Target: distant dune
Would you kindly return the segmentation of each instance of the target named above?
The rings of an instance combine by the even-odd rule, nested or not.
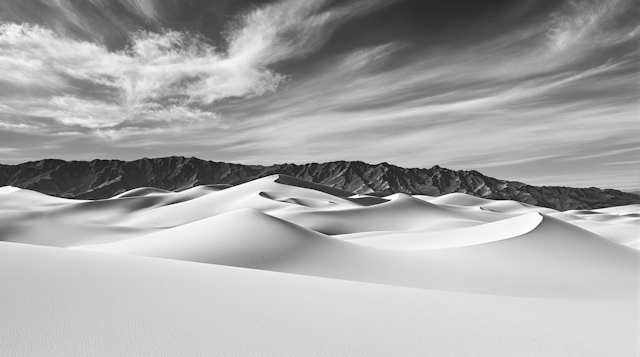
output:
[[[640,244],[640,204],[592,210],[570,210],[564,212],[510,200],[494,200],[458,193],[435,196],[398,193],[387,195],[352,195],[347,191],[277,174],[233,186],[203,185],[176,192],[144,186],[100,200],[66,199],[8,186],[0,188],[0,351],[8,356],[181,355],[344,355],[567,356],[632,356],[637,354]]]
[[[519,182],[502,180],[486,176],[476,171],[456,171],[436,166],[429,168],[404,168],[386,163],[373,165],[358,161],[341,161],[300,165],[284,164],[267,166],[234,164],[174,156],[170,157],[129,161],[109,160],[77,161],[43,160],[15,165],[0,165],[0,186],[7,185],[28,189],[60,197],[84,199],[104,199],[122,194],[135,195],[154,193],[153,189],[179,191],[202,185],[214,185],[213,188],[223,188],[244,183],[258,178],[279,174],[322,185],[339,197],[361,194],[383,196],[398,193],[417,195],[441,196],[456,192],[488,199],[511,200],[562,211],[574,209],[592,209],[640,203],[640,196],[611,189],[558,187],[554,186],[536,187]],[[138,188],[146,191],[131,191]]]

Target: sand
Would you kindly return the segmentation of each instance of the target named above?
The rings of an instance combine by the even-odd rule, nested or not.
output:
[[[144,187],[101,201],[81,201],[58,198],[7,186],[0,190],[0,355],[25,356],[114,355],[156,356],[197,355],[311,355],[592,356],[638,356],[639,247],[640,205],[585,211],[560,212],[511,201],[494,201],[457,193],[436,197],[399,194],[382,197],[358,196],[276,174],[234,187],[203,186],[176,193]]]

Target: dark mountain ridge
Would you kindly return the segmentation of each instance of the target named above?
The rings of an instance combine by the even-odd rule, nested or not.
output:
[[[145,158],[132,161],[111,160],[69,161],[49,159],[13,165],[0,165],[0,186],[10,185],[62,197],[85,199],[104,199],[138,187],[152,187],[168,190],[181,190],[205,184],[222,184],[235,185],[274,174],[281,174],[359,194],[372,194],[377,195],[397,193],[420,194],[435,196],[455,192],[459,192],[490,199],[508,199],[559,210],[580,209],[591,209],[640,203],[640,196],[612,189],[586,188],[577,188],[550,186],[537,187],[514,181],[502,180],[486,176],[476,171],[451,170],[437,166],[429,168],[402,168],[385,162],[373,165],[358,161],[341,161],[300,165],[292,164],[281,164],[268,166],[236,164],[173,156],[153,159]]]

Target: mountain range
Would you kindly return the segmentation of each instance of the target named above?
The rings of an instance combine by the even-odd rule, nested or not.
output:
[[[396,193],[436,196],[457,192],[490,199],[505,199],[559,210],[592,209],[640,203],[640,195],[612,189],[563,187],[557,186],[534,186],[519,182],[498,179],[486,176],[477,171],[450,170],[436,165],[430,168],[403,168],[383,162],[375,165],[357,161],[338,161],[325,163],[261,165],[246,165],[173,156],[162,158],[145,158],[131,161],[111,160],[71,161],[48,159],[13,165],[0,165],[0,186],[9,185],[62,197],[82,199],[104,199],[138,187],[153,187],[166,190],[178,191],[201,185],[235,185],[270,175],[281,174],[345,191],[342,195],[363,194],[380,196]]]

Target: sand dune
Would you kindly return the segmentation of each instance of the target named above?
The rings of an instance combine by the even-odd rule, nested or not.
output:
[[[488,243],[519,236],[531,232],[542,222],[542,215],[535,213],[530,213],[486,224],[475,225],[471,227],[446,229],[434,231],[419,232],[365,232],[339,236],[340,238],[361,244],[376,247],[398,249],[412,249],[416,250],[427,249],[435,249],[460,247]],[[460,221],[456,221],[457,225],[462,225]]]
[[[117,195],[112,198],[122,198],[137,197],[148,196],[158,194],[165,194],[173,192],[157,188],[149,187],[143,187],[141,188],[133,189]]]
[[[79,200],[71,200],[49,196],[38,192],[7,186],[4,187],[0,187],[0,210],[4,211],[13,210],[31,211],[43,208],[63,205],[69,203],[83,202]]]
[[[20,190],[20,188],[9,186],[2,186],[4,187],[0,187],[0,194],[5,194],[15,192]]]
[[[493,201],[457,193],[436,197],[397,194],[384,197],[356,195],[276,174],[233,187],[201,186],[175,193],[144,187],[99,201],[68,200],[10,187],[0,187],[0,274],[4,288],[0,290],[0,350],[11,355],[111,355],[133,350],[136,355],[216,354],[231,355],[317,354],[362,355],[385,354],[617,356],[632,355],[637,350],[640,205],[594,210],[561,212],[511,201]]]
[[[383,237],[392,240],[397,237],[404,250],[379,248],[381,244],[357,244],[361,239],[346,241],[324,235],[251,209],[242,209],[157,233],[108,244],[79,247],[79,249],[217,264],[357,281],[419,288],[489,294],[557,298],[593,298],[634,292],[632,283],[637,276],[635,270],[637,254],[632,250],[558,220],[535,213],[468,229],[468,232],[424,238],[414,232],[405,232],[406,236]],[[496,232],[495,237],[488,234],[492,230]]]
[[[0,281],[4,282],[0,295],[0,349],[9,356],[100,356],[127,355],[144,356],[221,355],[266,356],[387,355],[522,356],[633,356],[637,345],[637,315],[631,313],[636,307],[636,301],[575,300],[523,298],[414,289],[204,264],[5,243],[0,243]]]

